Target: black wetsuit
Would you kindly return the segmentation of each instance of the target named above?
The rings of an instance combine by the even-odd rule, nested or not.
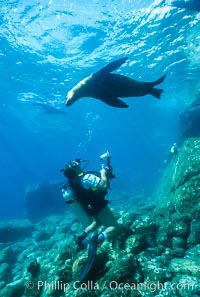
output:
[[[77,199],[83,206],[88,213],[92,215],[98,215],[98,214],[109,202],[110,201],[104,199],[107,193],[107,190],[101,190],[85,189],[82,184],[81,181],[84,176],[85,175],[89,173],[89,174],[93,174],[99,177],[99,173],[97,172],[85,172],[82,176],[74,178],[69,180],[69,185],[72,189],[74,192],[75,196]]]

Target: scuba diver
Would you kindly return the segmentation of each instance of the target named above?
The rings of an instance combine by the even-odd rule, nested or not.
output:
[[[175,142],[170,149],[170,153],[167,159],[164,160],[164,165],[168,164],[171,160],[172,158],[178,154],[179,150],[179,145]]]
[[[110,186],[110,179],[115,177],[110,161],[111,156],[108,150],[107,152],[99,157],[103,161],[100,172],[94,171],[88,171],[84,172],[85,167],[88,165],[89,161],[82,161],[81,159],[77,159],[74,161],[69,161],[61,171],[68,180],[68,182],[61,187],[62,194],[65,201],[72,209],[82,224],[85,228],[81,235],[74,235],[76,243],[83,248],[89,246],[88,251],[88,260],[83,268],[81,279],[82,281],[89,272],[94,261],[98,244],[102,243],[106,239],[108,239],[116,233],[118,224],[113,214],[107,205],[109,201],[105,199],[107,191]],[[98,234],[97,232],[92,236],[88,246],[87,236],[101,226],[105,226],[105,230]],[[86,162],[85,166],[81,165]]]
[[[107,164],[102,164],[100,172],[92,171],[83,171],[89,162],[77,159],[74,161],[69,161],[61,171],[63,172],[64,176],[68,178],[68,183],[64,184],[61,189],[65,202],[70,205],[72,209],[78,217],[82,224],[82,225],[86,227],[82,234],[78,236],[75,236],[75,240],[79,246],[84,246],[86,237],[92,232],[96,230],[100,225],[107,227],[105,230],[98,235],[98,241],[99,243],[108,238],[113,234],[117,226],[117,223],[111,211],[107,206],[109,202],[105,198],[107,190],[110,186],[110,179],[115,178],[110,162],[111,154],[107,151],[106,153],[100,156],[101,160],[103,161],[107,160]],[[86,162],[86,165],[82,168],[82,162]]]

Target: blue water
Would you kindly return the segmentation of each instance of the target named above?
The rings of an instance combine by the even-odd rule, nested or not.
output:
[[[66,161],[78,157],[91,160],[88,169],[99,169],[100,164],[99,155],[109,149],[112,154],[112,164],[117,177],[112,184],[112,189],[138,193],[145,191],[149,193],[154,189],[161,175],[164,161],[172,144],[178,138],[178,115],[194,98],[199,79],[200,39],[200,13],[174,7],[171,0],[162,1],[96,0],[92,1],[80,0],[73,1],[57,0],[42,1],[18,0],[0,1],[0,134],[0,218],[10,218],[23,217],[25,212],[24,207],[25,190],[28,185],[47,180],[56,181],[64,180],[60,172]],[[129,104],[129,109],[118,109],[110,107],[97,100],[86,98],[80,100],[70,107],[66,108],[64,103],[66,94],[79,80],[96,71],[110,62],[124,56],[129,56],[129,61],[117,71],[138,80],[154,81],[167,72],[167,78],[161,86],[164,90],[161,101],[149,95],[141,98],[128,98],[124,100]],[[64,111],[66,115],[60,114],[49,114],[33,103],[44,103]]]

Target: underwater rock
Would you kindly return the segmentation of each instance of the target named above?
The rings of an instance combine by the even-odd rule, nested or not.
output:
[[[198,259],[200,254],[200,244],[197,245],[191,248],[186,251],[186,257],[194,260],[195,262],[195,259]]]
[[[10,220],[12,221],[8,221],[0,222],[0,242],[11,242],[24,239],[25,238],[31,236],[32,233],[35,229],[34,225],[30,222],[27,220]]]
[[[167,255],[172,259],[173,258],[183,258],[185,255],[185,249],[177,247],[175,248],[166,248],[165,253]]]
[[[78,248],[77,244],[74,241],[74,240],[73,236],[68,236],[70,237],[66,240],[58,242],[57,246],[56,244],[57,252],[55,256],[54,261],[59,261],[63,262],[69,259],[75,258],[74,257],[75,253],[77,252]]]
[[[168,266],[172,257],[171,256],[171,255],[165,252],[161,254],[159,252],[156,248],[154,249],[149,249],[139,254],[137,258],[141,266],[144,280],[148,281],[147,280],[155,282],[158,281],[162,283],[171,279],[172,277],[172,273]]]
[[[0,258],[0,264],[3,263],[14,264],[16,260],[16,255],[12,248],[8,247],[1,249]]]
[[[2,263],[1,265],[0,263],[0,270],[1,280],[7,282],[11,281],[10,280],[9,277],[10,279],[10,274],[12,271],[12,269],[10,265],[6,263]]]
[[[19,297],[23,296],[24,291],[25,287],[24,285],[24,281],[25,280],[21,279],[20,280],[7,284],[6,288],[4,292],[5,295],[2,295],[2,297],[6,296],[7,297]]]
[[[138,234],[141,236],[142,234],[143,238],[142,240],[143,244],[139,247],[141,247],[141,250],[148,247],[149,246],[153,246],[155,242],[158,228],[158,224],[156,223],[154,219],[147,215],[143,216],[142,216],[136,220],[135,220],[131,226],[131,230],[132,230],[134,234]]]
[[[120,249],[124,249],[125,244],[126,240],[129,236],[133,234],[133,231],[129,228],[125,227],[127,226],[119,225],[119,229],[117,235],[117,241]]]
[[[123,222],[119,229],[119,236],[110,241],[105,241],[98,246],[96,258],[87,279],[97,282],[100,286],[106,282],[107,286],[104,290],[83,289],[73,288],[74,283],[79,279],[81,270],[88,256],[88,250],[82,250],[75,244],[72,231],[79,232],[82,225],[75,223],[74,217],[66,215],[60,216],[49,216],[37,221],[32,236],[15,242],[9,242],[9,247],[4,247],[8,244],[1,243],[0,268],[1,281],[0,286],[0,297],[30,297],[48,297],[95,296],[104,297],[127,296],[138,297],[143,296],[147,297],[164,296],[170,296],[168,291],[157,290],[157,292],[132,290],[131,291],[109,288],[109,284],[114,286],[118,283],[144,283],[167,282],[172,283],[177,277],[177,283],[193,277],[192,281],[197,281],[200,276],[200,264],[199,260],[200,244],[195,245],[198,240],[199,220],[197,215],[192,219],[189,215],[174,213],[170,216],[157,217],[150,209],[149,213],[139,212],[135,215],[135,209],[129,213],[122,212],[123,218],[119,221]],[[36,285],[39,280],[52,285],[48,290],[44,285],[39,289],[35,286],[33,290],[27,289],[25,284],[29,281],[33,281]],[[70,284],[66,292],[57,286],[62,283]],[[187,296],[182,294],[176,295],[174,291],[174,297]],[[115,214],[119,217],[119,212]]]
[[[200,244],[200,220],[193,219],[191,223],[190,234],[187,241],[188,247],[193,247],[195,245]]]
[[[167,223],[165,229],[168,234],[169,234],[170,238],[176,236],[180,237],[184,239],[187,239],[188,236],[190,231],[190,219],[187,217],[186,216],[182,217],[177,216],[177,214],[175,214],[171,216],[171,220],[168,222]]]
[[[137,232],[141,234],[141,233],[144,234],[150,231],[151,231],[155,232],[157,229],[157,225],[156,223],[150,216],[146,215],[144,216],[140,216],[140,218],[134,221],[132,225],[131,224],[131,229],[132,229],[134,233],[138,233]]]
[[[200,293],[199,282],[200,284],[200,278],[197,278],[197,277],[185,274],[178,274],[172,279],[171,283],[173,286],[174,290],[173,290],[176,295],[173,296],[182,297],[199,297]]]
[[[137,264],[135,256],[133,254],[129,253],[130,254],[120,255],[119,253],[118,257],[113,264],[112,268],[107,272],[101,280],[103,283],[104,281],[108,282],[108,283],[113,281],[120,282],[126,281],[127,279],[131,279],[132,275],[133,277],[134,269],[136,269]]]
[[[158,249],[163,250],[165,250],[166,247],[171,247],[172,244],[170,238],[169,234],[168,234],[164,224],[162,224],[164,225],[160,227],[158,231],[156,241]]]
[[[165,218],[161,219],[160,220],[160,227],[158,231],[156,239],[157,247],[162,251],[166,249],[167,248],[173,249],[175,254],[176,249],[185,249],[187,246],[187,239],[190,233],[190,218],[186,216],[179,217],[179,215],[175,213],[175,214],[171,215],[170,220]],[[181,254],[182,256],[182,251]]]
[[[172,249],[181,248],[185,249],[186,247],[187,246],[185,241],[180,237],[173,237],[172,240]]]
[[[66,209],[66,207],[60,190],[59,187],[62,183],[52,183],[46,182],[36,185],[30,186],[26,189],[25,206],[27,214],[27,217],[31,220],[35,220],[39,218],[53,214],[62,214]]]
[[[181,141],[182,141],[189,137],[200,137],[200,91],[198,95],[197,93],[197,97],[190,105],[189,104],[181,114],[180,112],[179,119],[179,125],[180,135]]]
[[[195,260],[190,258],[175,258],[173,259],[172,259],[169,265],[170,268],[173,273],[176,274],[178,273],[191,275],[193,276],[200,277],[200,259],[198,259],[196,258]]]
[[[126,228],[130,228],[134,221],[138,218],[138,214],[133,213],[129,213],[126,211],[120,211],[120,218],[116,221],[118,221],[118,225],[119,224],[122,226],[126,226]]]
[[[200,164],[199,160],[200,150],[200,138],[189,138],[184,141],[183,145],[179,149],[178,154],[174,157],[165,169],[162,176],[160,183],[155,193],[155,198],[158,202],[158,205],[155,210],[155,214],[158,220],[165,218],[170,219],[172,214],[176,213],[180,215],[185,215],[193,218],[193,215],[197,216],[199,215],[197,209],[199,210],[200,198]]]
[[[200,244],[186,251],[184,258],[174,258],[170,261],[169,266],[172,271],[175,274],[173,275],[179,274],[183,274],[193,276],[200,278],[200,261],[199,257],[200,251]]]
[[[147,248],[148,245],[145,239],[145,235],[141,235],[137,234],[136,235],[132,235],[129,237],[128,238],[125,243],[125,249],[127,252],[128,253],[132,253],[136,255],[138,253]]]
[[[0,281],[0,296],[2,296],[1,291],[4,287],[6,287],[7,282],[3,281]]]
[[[154,259],[153,259],[150,261],[146,262],[143,268],[142,269],[145,279],[149,279],[154,282],[160,281],[159,282],[163,283],[171,279],[172,275],[171,271],[167,267],[163,267],[163,265],[162,265]]]
[[[42,241],[48,241],[48,240],[51,236],[48,232],[44,230],[45,231],[37,231],[33,232],[32,236],[37,242]]]

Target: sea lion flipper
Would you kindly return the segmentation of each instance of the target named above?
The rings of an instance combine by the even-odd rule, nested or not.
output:
[[[153,87],[163,82],[166,76],[166,74],[165,74],[157,80],[151,83],[152,88],[151,89],[149,92],[149,94],[150,94],[158,99],[162,98],[161,97],[161,95],[163,91],[162,89],[155,88]]]
[[[128,106],[127,104],[118,98],[117,97],[113,97],[111,98],[98,98],[102,101],[110,106],[114,107],[123,108],[127,108]]]
[[[110,63],[101,69],[97,72],[92,75],[96,75],[94,76],[98,75],[101,75],[112,72],[121,66],[128,58],[129,57],[126,57],[119,59]]]

